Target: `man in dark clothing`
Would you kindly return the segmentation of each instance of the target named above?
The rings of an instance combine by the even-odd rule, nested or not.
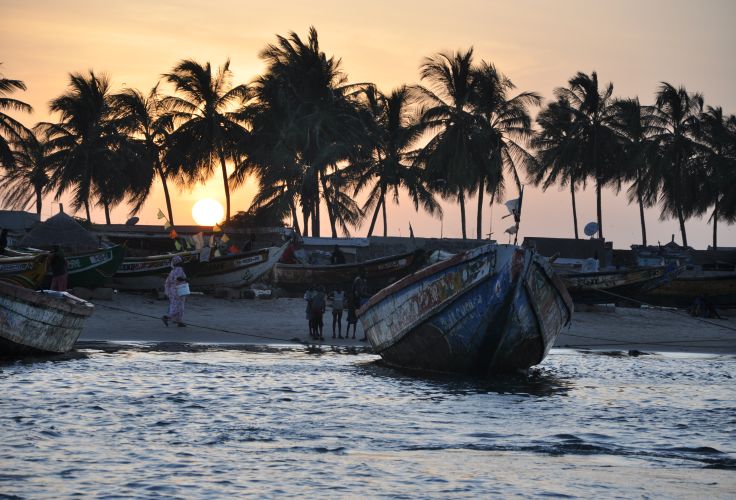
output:
[[[335,245],[333,251],[331,255],[331,264],[345,264],[346,260],[344,253],[341,250],[338,245]]]
[[[326,307],[326,297],[324,287],[320,285],[312,295],[310,306],[311,308],[311,323],[313,326],[315,335],[318,340],[324,340],[323,333],[323,317]]]
[[[353,321],[354,323],[353,334],[354,339],[357,319],[355,316],[355,311],[361,307],[368,296],[367,289],[367,283],[365,269],[361,267],[358,276],[354,279],[352,287],[352,293]],[[362,342],[368,340],[365,336],[359,340]],[[350,312],[349,310],[348,320],[350,323]]]
[[[58,291],[66,291],[68,283],[68,266],[63,252],[57,244],[53,248],[53,252],[50,261],[50,265],[52,274],[51,289]]]

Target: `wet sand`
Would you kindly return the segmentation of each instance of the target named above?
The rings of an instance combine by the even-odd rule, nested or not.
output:
[[[168,302],[145,295],[118,293],[111,301],[95,300],[96,310],[85,326],[79,342],[121,342],[219,344],[248,344],[252,345],[312,343],[308,335],[304,300],[296,298],[256,299],[221,299],[210,296],[192,296],[188,299],[185,317],[188,327],[165,326],[160,318],[166,311]],[[608,350],[736,354],[736,316],[732,313],[721,320],[699,321],[680,311],[599,307],[589,311],[575,313],[572,324],[564,329],[554,347]],[[355,340],[333,339],[331,326],[332,316],[329,309],[324,317],[325,324],[323,345],[333,345],[341,347],[363,347],[367,344],[358,340],[364,335],[359,321]],[[344,334],[346,313],[344,311],[342,323]]]

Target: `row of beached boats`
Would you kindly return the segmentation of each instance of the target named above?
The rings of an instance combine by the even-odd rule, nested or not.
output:
[[[207,290],[222,286],[242,287],[268,274],[274,285],[297,293],[315,285],[348,290],[357,274],[365,276],[372,295],[357,312],[374,350],[389,364],[400,367],[441,372],[456,372],[485,376],[497,372],[528,368],[543,361],[561,330],[572,318],[574,302],[595,303],[642,298],[675,283],[686,283],[682,293],[703,294],[687,277],[682,281],[682,267],[667,266],[584,273],[555,269],[554,264],[531,248],[491,243],[462,253],[442,255],[418,250],[360,262],[330,265],[290,264],[278,262],[292,242],[285,241],[281,245],[252,251],[212,257],[204,250],[179,252],[193,288]],[[94,306],[66,293],[35,292],[30,289],[47,275],[48,253],[25,248],[14,251],[20,255],[0,258],[0,352],[6,353],[28,349],[61,352],[71,349]],[[75,269],[88,285],[96,279],[125,290],[149,290],[159,288],[169,269],[173,254],[123,258],[116,245],[100,244],[99,251],[67,255],[71,284]],[[736,276],[730,276],[718,290],[726,297],[736,297],[733,288]]]

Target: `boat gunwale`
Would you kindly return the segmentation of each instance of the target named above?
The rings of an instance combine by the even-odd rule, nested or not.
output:
[[[409,252],[381,257],[360,262],[356,262],[341,264],[321,264],[317,265],[307,264],[296,264],[278,263],[273,267],[287,270],[296,270],[325,271],[339,271],[347,269],[365,267],[410,257],[415,256],[422,249],[416,249]]]

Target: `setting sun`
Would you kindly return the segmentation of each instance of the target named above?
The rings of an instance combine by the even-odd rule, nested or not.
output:
[[[224,217],[224,207],[216,200],[207,198],[209,199],[201,199],[194,204],[192,210],[192,215],[195,221],[198,225],[211,226],[221,222]]]

